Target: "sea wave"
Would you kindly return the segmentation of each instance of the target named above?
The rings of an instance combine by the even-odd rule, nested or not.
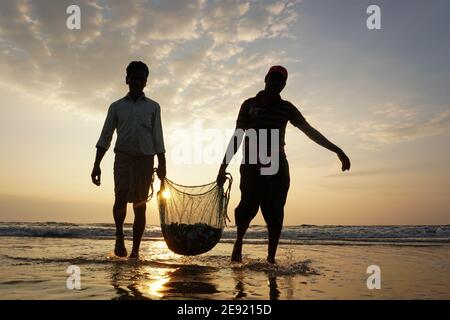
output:
[[[410,243],[415,242],[419,243],[428,242],[434,243],[439,242],[450,242],[450,225],[381,226],[340,226],[326,225],[322,226],[312,225],[300,225],[296,226],[284,226],[280,243],[291,244],[318,242],[333,242],[337,245],[340,241],[351,242],[375,242],[389,242]],[[19,237],[69,238],[88,239],[114,239],[115,231],[114,225],[105,223],[93,224],[82,224],[47,222],[20,223],[16,222],[0,222],[0,236]],[[254,225],[248,229],[245,239],[255,244],[264,243],[267,238],[266,226]],[[147,226],[143,238],[149,240],[160,240],[162,235],[160,226]],[[222,242],[232,242],[236,234],[236,226],[229,226],[224,229],[222,236]],[[132,224],[125,224],[124,231],[126,236],[132,236]]]

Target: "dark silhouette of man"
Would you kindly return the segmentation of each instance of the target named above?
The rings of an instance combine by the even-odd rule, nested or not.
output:
[[[284,217],[284,207],[290,183],[289,167],[284,148],[285,130],[288,122],[300,129],[312,140],[327,149],[336,153],[342,164],[342,171],[350,170],[350,160],[340,148],[332,143],[308,123],[298,109],[291,103],[282,99],[280,95],[286,84],[288,73],[283,66],[271,66],[265,78],[265,89],[243,103],[240,109],[236,124],[236,130],[228,145],[227,152],[220,167],[216,182],[222,187],[226,179],[225,173],[232,156],[236,153],[245,135],[243,162],[240,166],[240,180],[241,200],[235,210],[235,221],[237,228],[237,237],[235,241],[231,258],[233,262],[242,262],[242,241],[251,221],[256,215],[260,207],[267,226],[269,239],[267,261],[275,264],[275,257]],[[265,164],[259,157],[259,149],[261,145],[260,129],[273,130],[278,130],[278,147],[277,151],[278,169],[275,174],[267,175],[261,174]],[[250,129],[254,129],[258,132],[257,147],[252,147],[247,136]],[[251,150],[257,150],[258,154],[256,163],[249,162]],[[271,153],[273,141],[267,141],[266,148],[266,154]]]
[[[117,138],[114,150],[115,154],[114,169],[115,200],[113,208],[113,213],[116,229],[115,255],[122,257],[127,256],[124,239],[123,226],[126,215],[127,203],[133,203],[135,217],[133,227],[133,245],[130,258],[138,258],[141,239],[145,229],[146,219],[145,213],[146,209],[146,202],[153,179],[154,154],[158,159],[157,177],[162,180],[166,177],[166,169],[165,150],[159,104],[145,96],[143,90],[146,85],[149,72],[147,65],[140,61],[132,61],[126,69],[126,83],[129,87],[128,94],[110,105],[100,137],[96,145],[97,151],[91,177],[94,184],[100,187],[100,178],[101,174],[100,163],[103,157],[110,146],[113,133],[117,129]]]

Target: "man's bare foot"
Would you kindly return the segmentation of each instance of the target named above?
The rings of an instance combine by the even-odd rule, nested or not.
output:
[[[242,262],[242,241],[240,241],[236,240],[234,244],[233,250],[231,258],[232,263],[233,262]]]
[[[129,257],[131,259],[137,259],[139,258],[139,254],[138,251],[132,251]]]
[[[119,257],[126,257],[127,255],[127,251],[125,247],[124,241],[124,237],[122,236],[123,237],[118,236],[120,237],[116,237],[115,245],[114,254]]]
[[[271,264],[276,264],[275,258],[273,257],[267,257],[267,262]]]

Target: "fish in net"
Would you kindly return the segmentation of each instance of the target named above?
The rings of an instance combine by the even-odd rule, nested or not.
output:
[[[169,249],[178,254],[190,256],[204,253],[212,249],[220,240],[223,229],[226,225],[227,215],[227,208],[230,196],[232,178],[230,174],[227,174],[228,185],[226,189],[222,188],[215,182],[207,184],[195,186],[186,186],[177,184],[166,178],[161,183],[161,187],[157,194],[157,198],[159,211],[162,234]]]

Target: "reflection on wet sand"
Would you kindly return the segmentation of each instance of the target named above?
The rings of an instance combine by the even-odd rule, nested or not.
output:
[[[186,265],[179,268],[170,274],[170,281],[167,282],[164,289],[165,297],[170,298],[178,297],[183,298],[198,298],[207,299],[209,294],[214,294],[219,292],[214,284],[209,280],[208,274],[216,272],[216,268],[199,266]]]
[[[111,258],[111,267],[110,271],[111,283],[117,295],[116,299],[255,299],[292,299],[295,291],[293,277],[301,275],[305,276],[316,274],[315,270],[309,266],[310,261],[290,261],[276,265],[272,265],[261,259],[248,259],[244,263],[236,264],[230,263],[228,255],[210,255],[190,257],[179,256],[171,252],[163,241],[155,241],[147,251],[143,260],[134,260]]]
[[[268,277],[269,293],[270,300],[278,300],[280,296],[280,292],[278,289],[277,281],[277,277],[275,273],[273,272],[269,272],[268,275]]]
[[[234,270],[234,279],[236,282],[235,290],[233,296],[233,298],[234,300],[245,299],[247,295],[244,290],[245,288],[244,283],[244,279],[243,272],[240,268],[239,270]]]
[[[236,283],[233,294],[233,300],[247,299],[248,294],[245,290],[245,283],[244,281],[245,275],[242,269],[234,269],[234,279]],[[278,289],[277,277],[276,272],[270,271],[266,273],[268,279],[267,283],[269,288],[268,297],[271,300],[279,300],[281,291]],[[292,286],[292,282],[289,282],[288,285]],[[292,288],[288,288],[288,290],[292,291]],[[263,297],[266,299],[268,298]]]
[[[185,265],[179,264],[173,265],[147,261],[139,261],[133,262],[121,261],[113,264],[111,268],[111,283],[117,294],[116,299],[210,299],[214,298],[239,300],[251,297],[274,300],[281,299],[281,292],[285,292],[285,299],[292,299],[295,291],[294,284],[291,276],[279,277],[277,270],[265,270],[260,273],[249,274],[248,269],[240,267],[222,268],[189,264]],[[228,284],[218,282],[217,274],[219,271],[232,273],[233,282]],[[267,291],[258,284],[267,284]]]
[[[208,295],[218,293],[216,286],[209,279],[208,274],[216,272],[216,268],[193,265],[189,265],[164,268],[136,262],[133,266],[127,263],[115,264],[112,269],[111,280],[112,285],[118,295],[117,299],[209,299]]]

